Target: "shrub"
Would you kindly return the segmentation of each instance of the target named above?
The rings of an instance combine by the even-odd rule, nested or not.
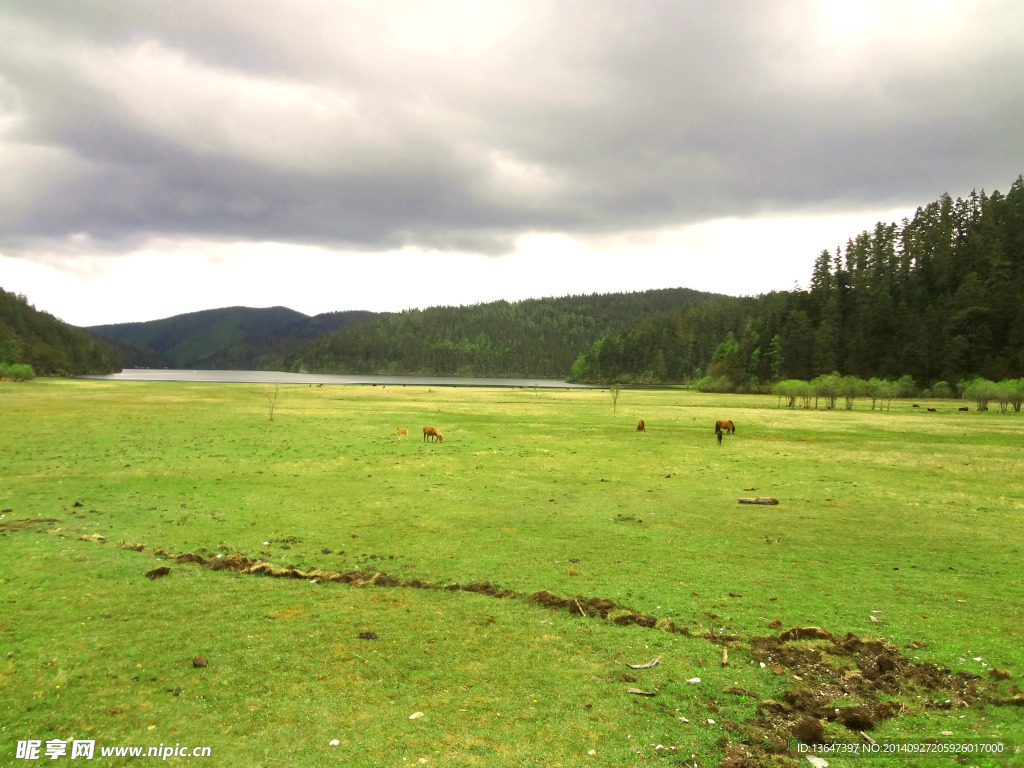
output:
[[[842,392],[842,378],[836,373],[818,376],[811,383],[816,397],[822,397],[825,401],[826,409],[830,410],[834,410],[836,401]]]
[[[1013,407],[1015,412],[1020,412],[1022,403],[1024,400],[1024,378],[1012,379],[1001,382],[1001,386],[1005,386],[1009,402]]]
[[[867,392],[868,383],[855,376],[849,375],[841,378],[840,383],[840,391],[845,400],[845,406],[846,410],[852,410],[854,398],[864,396]]]
[[[797,397],[801,396],[809,389],[809,385],[805,381],[794,379],[789,379],[776,383],[772,388],[772,393],[777,395],[780,399],[780,405],[783,398],[787,399],[787,406],[791,408],[795,407]]]
[[[976,403],[978,411],[987,411],[990,401],[999,397],[998,386],[993,382],[984,378],[978,378],[971,381],[964,387],[963,398],[968,400],[972,400]]]
[[[31,365],[23,363],[7,364],[5,375],[12,380],[18,382],[28,381],[35,378],[35,372]]]

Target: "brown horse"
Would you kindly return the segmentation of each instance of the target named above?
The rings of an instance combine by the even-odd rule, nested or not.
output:
[[[404,436],[404,437],[408,438],[408,431],[407,429],[398,427],[397,430],[397,435],[400,437]]]
[[[438,431],[436,427],[432,426],[425,426],[423,429],[423,433],[424,441],[427,441],[428,437],[432,437],[439,442],[443,442],[443,434]]]
[[[715,430],[716,434],[720,434],[723,432],[735,433],[735,424],[730,420],[716,420]]]
[[[645,423],[643,419],[639,419],[637,425],[637,431],[640,432],[645,432]]]

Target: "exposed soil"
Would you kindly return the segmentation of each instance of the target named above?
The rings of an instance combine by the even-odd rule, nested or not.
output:
[[[43,524],[49,524],[61,522],[61,520],[54,518],[22,518],[14,520],[0,520],[0,533],[12,532],[17,532],[34,525]],[[7,513],[14,511],[9,509],[4,512]]]

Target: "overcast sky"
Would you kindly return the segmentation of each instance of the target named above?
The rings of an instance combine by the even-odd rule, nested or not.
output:
[[[201,3],[131,0],[0,0],[0,285],[74,325],[147,320],[221,306],[287,306],[307,314],[346,309],[385,310],[543,296],[673,287],[752,295],[808,282],[814,257],[881,221],[898,221],[945,192],[1006,191],[1024,168],[1024,8],[1020,0],[767,0],[345,2],[338,0],[216,0]]]

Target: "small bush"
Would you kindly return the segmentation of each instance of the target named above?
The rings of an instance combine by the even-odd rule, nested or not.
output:
[[[23,363],[17,363],[15,364],[0,364],[0,379],[5,377],[17,382],[22,382],[31,380],[35,378],[34,370],[31,365]]]

